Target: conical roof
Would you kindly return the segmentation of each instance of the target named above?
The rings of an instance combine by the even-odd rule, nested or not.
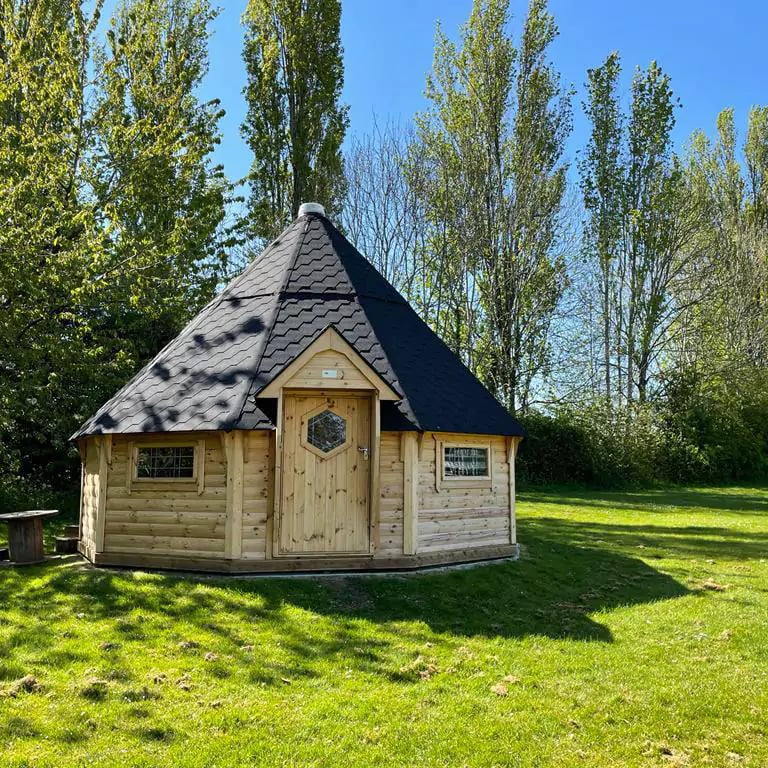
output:
[[[435,334],[400,295],[324,216],[314,212],[301,215],[170,343],[74,434],[73,438],[94,434],[274,428],[276,401],[258,397],[261,391],[328,327],[333,327],[403,399],[394,403],[382,403],[381,429],[414,430],[506,435],[523,435],[521,427]]]

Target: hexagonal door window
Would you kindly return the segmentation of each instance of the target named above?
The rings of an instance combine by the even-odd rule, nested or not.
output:
[[[326,454],[346,443],[346,419],[327,409],[322,412],[311,417],[307,421],[307,442]]]

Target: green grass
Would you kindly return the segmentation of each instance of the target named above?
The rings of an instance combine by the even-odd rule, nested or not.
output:
[[[768,756],[768,491],[756,489],[702,489],[637,493],[531,492],[521,498],[518,535],[525,548],[520,562],[399,577],[224,580],[141,573],[98,571],[71,563],[0,570],[0,765],[17,766],[429,766],[766,766]],[[28,674],[37,680],[26,692],[16,682]]]

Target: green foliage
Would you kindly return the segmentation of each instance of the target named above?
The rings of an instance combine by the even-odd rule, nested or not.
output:
[[[670,479],[660,473],[659,459],[665,455],[666,437],[650,409],[638,409],[630,422],[627,415],[608,407],[602,402],[587,408],[563,408],[551,416],[531,414],[522,420],[530,435],[519,450],[521,480],[535,484],[565,483],[583,484],[609,488],[638,487],[652,486]]]
[[[184,319],[209,301],[226,265],[221,232],[228,186],[221,167],[211,165],[211,153],[219,142],[218,121],[224,115],[217,100],[203,104],[194,95],[208,69],[207,46],[209,27],[216,15],[206,0],[125,0],[118,8],[107,33],[108,45],[98,51],[96,102],[91,121],[95,137],[87,177],[99,205],[100,220],[110,249],[110,286],[130,309],[140,308],[148,327],[161,317]]]
[[[608,488],[633,488],[680,483],[726,483],[764,481],[768,474],[768,388],[765,373],[761,373],[740,392],[731,391],[724,385],[702,385],[687,375],[667,382],[668,397],[657,405],[636,406],[631,416],[600,402],[588,408],[563,407],[551,415],[532,412],[522,418],[528,434],[521,447],[519,457],[521,480],[533,484],[580,484]]]
[[[724,110],[717,118],[717,140],[713,144],[700,132],[694,133],[686,162],[686,171],[692,193],[706,214],[698,233],[697,246],[703,263],[695,286],[702,298],[702,308],[686,319],[690,328],[684,364],[700,382],[726,380],[738,387],[742,376],[768,367],[768,223],[765,212],[768,190],[768,108],[754,107],[750,113],[747,128],[747,138],[740,156],[733,110]]]
[[[221,112],[216,105],[200,105],[194,93],[206,70],[207,28],[214,14],[203,0],[125,0],[115,11],[107,49],[92,53],[101,4],[88,17],[82,4],[44,0],[34,3],[5,3],[0,19],[0,219],[0,424],[3,477],[33,476],[45,483],[76,483],[77,461],[67,438],[79,423],[124,382],[127,377],[178,332],[188,317],[210,298],[224,267],[222,230],[226,185],[220,170],[209,164]]]
[[[245,232],[253,239],[273,239],[297,215],[300,204],[311,200],[322,203],[331,215],[337,213],[343,191],[343,162],[341,147],[348,123],[347,108],[339,103],[343,82],[342,48],[340,42],[341,4],[339,0],[249,0],[243,19],[246,29],[244,56],[248,78],[244,91],[248,109],[242,132],[254,156],[248,179],[251,188]]]
[[[612,404],[631,409],[636,401],[646,403],[658,388],[666,353],[674,345],[676,320],[691,305],[684,291],[695,268],[697,253],[693,246],[701,212],[679,159],[673,154],[671,133],[675,123],[675,110],[679,105],[671,89],[670,77],[653,61],[646,70],[637,70],[632,80],[630,107],[625,115],[618,97],[620,66],[618,54],[612,52],[601,66],[588,72],[586,112],[592,127],[587,149],[579,165],[586,217],[581,248],[592,270],[599,295],[595,302],[600,325],[598,376],[591,386]]]
[[[0,15],[0,37],[3,41],[3,54],[0,58],[0,219],[0,329],[0,437],[14,465],[27,458],[17,447],[49,440],[61,452],[78,398],[71,382],[82,381],[98,358],[88,342],[88,327],[82,316],[89,282],[104,264],[99,247],[99,234],[92,208],[81,194],[80,160],[84,151],[85,71],[93,20],[87,20],[75,6],[47,1],[12,6]]]
[[[698,475],[687,473],[680,467],[680,480],[701,479],[709,482],[732,481],[739,482],[765,478],[768,474],[768,371],[758,371],[744,377],[739,386],[716,380],[701,381],[689,369],[672,380],[667,387],[666,422],[687,444],[695,445],[700,453],[702,465]]]
[[[39,480],[21,477],[10,477],[4,474],[0,478],[0,513],[17,511],[27,509],[60,509],[60,517],[56,517],[56,522],[59,526],[64,522],[77,522],[79,506],[79,490],[60,490],[41,484]],[[1,530],[0,535],[0,542],[4,541],[6,530]]]
[[[590,138],[579,166],[582,195],[587,216],[584,226],[582,246],[587,258],[597,261],[599,297],[598,301],[602,335],[602,396],[612,398],[612,351],[615,345],[612,326],[612,306],[614,299],[615,263],[618,259],[622,220],[623,196],[622,140],[623,134],[623,117],[618,95],[620,63],[616,52],[609,55],[602,66],[589,70],[587,86],[588,98],[583,108],[592,126]]]

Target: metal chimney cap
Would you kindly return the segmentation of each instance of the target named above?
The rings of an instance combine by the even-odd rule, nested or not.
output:
[[[299,216],[303,216],[309,214],[317,214],[326,217],[324,206],[316,202],[307,202],[301,204],[298,213]]]

